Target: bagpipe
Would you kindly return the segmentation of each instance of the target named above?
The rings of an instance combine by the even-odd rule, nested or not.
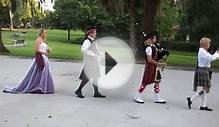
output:
[[[208,50],[209,53],[213,55],[218,49],[219,51],[219,48],[216,47],[211,45]]]
[[[169,51],[164,49],[164,48],[161,47],[159,43],[156,43],[155,46],[157,50],[157,56],[156,61],[164,63],[166,62],[168,58],[170,53],[169,52]],[[163,71],[164,67],[162,67],[161,71]]]
[[[156,43],[155,46],[157,50],[157,59],[155,60],[160,61],[164,60],[164,63],[166,61],[170,53],[168,52],[170,51],[164,50],[165,49],[161,47],[159,43]]]

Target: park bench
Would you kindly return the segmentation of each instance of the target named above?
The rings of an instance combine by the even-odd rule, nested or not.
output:
[[[13,33],[12,36],[13,41],[12,42],[12,46],[20,46],[18,47],[22,46],[25,46],[26,45],[24,37],[24,34],[27,32],[15,32],[17,33]]]
[[[15,40],[12,42],[12,46],[25,46],[26,44],[25,45],[25,40]]]

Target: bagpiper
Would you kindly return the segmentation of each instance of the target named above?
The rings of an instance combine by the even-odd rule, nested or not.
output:
[[[142,93],[146,87],[148,85],[154,83],[154,93],[155,97],[154,98],[154,102],[157,103],[165,104],[166,102],[166,100],[161,99],[159,94],[160,90],[160,86],[161,76],[159,69],[159,68],[163,68],[165,65],[165,63],[163,62],[159,62],[157,58],[158,51],[155,45],[154,45],[156,42],[156,37],[154,34],[150,33],[146,35],[144,39],[145,49],[145,54],[146,60],[145,64],[144,73],[143,75],[141,84],[137,91],[137,93],[133,100],[138,103],[144,103],[144,101],[141,97]]]

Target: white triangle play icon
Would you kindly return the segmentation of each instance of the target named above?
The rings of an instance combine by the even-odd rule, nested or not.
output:
[[[105,53],[105,76],[115,65],[116,67],[117,63],[106,51]]]

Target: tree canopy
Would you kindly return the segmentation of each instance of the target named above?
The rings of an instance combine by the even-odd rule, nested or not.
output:
[[[190,34],[192,39],[197,40],[201,38],[203,36],[208,36],[214,38],[215,40],[219,40],[219,13],[218,9],[219,5],[219,1],[217,0],[207,0],[209,1],[201,0],[193,0],[191,1],[187,0],[185,4],[185,10],[183,19],[181,23],[181,29],[184,34]]]

